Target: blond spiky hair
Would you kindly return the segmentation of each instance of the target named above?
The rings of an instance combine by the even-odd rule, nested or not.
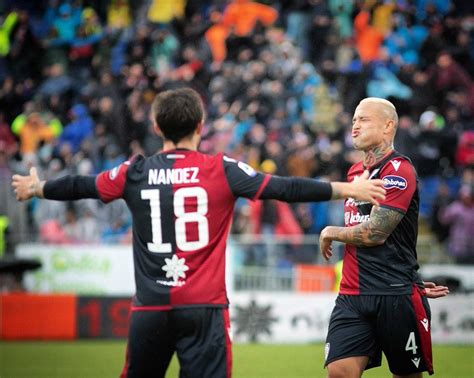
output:
[[[361,100],[360,103],[367,102],[371,102],[376,103],[383,104],[392,108],[395,112],[396,110],[395,106],[391,102],[387,100],[382,98],[372,97],[368,97]]]
[[[398,124],[398,117],[396,109],[392,102],[382,98],[372,97],[369,97],[362,99],[359,104],[359,105],[363,103],[374,103],[382,105],[382,109],[385,114],[389,119],[394,121],[396,127]]]

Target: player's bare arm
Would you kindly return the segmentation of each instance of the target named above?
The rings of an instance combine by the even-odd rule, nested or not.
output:
[[[403,217],[403,213],[396,210],[390,209],[383,207],[373,207],[371,213],[369,221],[361,223],[359,225],[351,227],[342,227],[328,226],[320,233],[320,249],[323,256],[327,261],[332,255],[332,249],[331,245],[333,241],[337,241],[362,247],[370,247],[383,244],[396,227]]]
[[[12,177],[12,185],[14,189],[16,195],[16,199],[20,201],[28,200],[34,197],[40,198],[44,198],[43,189],[45,181],[40,181],[38,177],[36,168],[33,166],[30,170],[29,175],[25,176],[19,175],[17,174]]]

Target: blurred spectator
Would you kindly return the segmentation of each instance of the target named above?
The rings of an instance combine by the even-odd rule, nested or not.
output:
[[[147,17],[150,22],[157,25],[161,27],[165,27],[171,23],[174,18],[181,18],[184,16],[185,0],[176,0],[172,1],[164,0],[152,0],[150,6],[148,10]]]
[[[380,48],[384,39],[382,32],[371,24],[371,15],[367,10],[363,10],[358,13],[354,20],[354,26],[356,45],[360,58],[364,63],[376,60],[379,58]]]
[[[441,243],[445,243],[449,235],[450,231],[450,223],[443,223],[441,220],[441,216],[445,211],[447,207],[451,204],[453,200],[450,191],[449,186],[444,182],[438,187],[438,192],[434,200],[432,215],[430,218],[430,228],[434,233],[437,239]]]
[[[67,143],[72,147],[73,153],[77,152],[79,148],[81,143],[87,138],[92,137],[93,133],[94,124],[92,119],[89,114],[88,110],[86,106],[82,104],[77,104],[72,107],[70,112],[71,122],[65,126],[64,130],[59,139],[60,146]]]
[[[9,158],[17,152],[18,148],[18,144],[15,138],[10,129],[9,125],[5,122],[3,113],[0,112],[0,150],[4,152],[8,158]]]
[[[131,22],[130,8],[128,0],[111,0],[108,7],[107,16],[107,27],[113,31],[122,29],[126,28],[130,26]]]
[[[352,36],[352,20],[351,16],[353,11],[354,4],[354,0],[329,0],[328,2],[330,9],[331,13],[334,17],[336,30],[337,30],[341,39],[344,39]]]
[[[101,229],[100,225],[93,211],[90,207],[86,206],[83,209],[77,222],[77,234],[79,242],[90,243],[97,243],[100,241]]]
[[[461,167],[470,166],[474,166],[474,131],[466,131],[462,133],[460,138],[456,153],[456,160],[457,164]]]
[[[67,208],[65,214],[65,219],[64,224],[62,227],[66,238],[69,243],[77,243],[81,241],[79,233],[79,226],[75,208],[71,203]]]
[[[64,95],[68,92],[73,89],[73,80],[69,75],[65,73],[65,69],[60,63],[55,63],[50,66],[46,68],[46,74],[47,78],[41,85],[38,90],[38,95],[46,97],[54,95]]]
[[[76,29],[81,23],[81,18],[80,9],[74,9],[70,4],[65,2],[59,6],[58,10],[58,14],[55,15],[52,21],[52,25],[57,36],[54,42],[58,45],[62,45],[71,43],[75,37],[75,33]]]
[[[474,264],[474,251],[472,243],[472,236],[474,233],[474,218],[473,185],[463,185],[460,190],[458,199],[448,206],[440,214],[440,221],[450,226],[450,230],[448,246],[448,254],[452,256],[458,264]]]
[[[15,130],[20,140],[20,151],[23,155],[30,154],[35,154],[38,150],[41,144],[46,142],[50,142],[56,137],[54,132],[48,125],[47,126],[38,112],[34,112],[28,115],[23,125]]]

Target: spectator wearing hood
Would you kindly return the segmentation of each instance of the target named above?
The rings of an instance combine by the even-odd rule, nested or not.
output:
[[[89,114],[88,110],[86,106],[82,104],[77,104],[72,107],[71,112],[72,121],[65,126],[64,130],[59,139],[60,144],[69,143],[71,146],[73,151],[77,152],[83,140],[93,135],[94,124],[92,119]]]

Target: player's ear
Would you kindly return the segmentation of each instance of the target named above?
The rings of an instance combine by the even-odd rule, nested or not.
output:
[[[196,133],[199,135],[201,135],[202,132],[204,127],[204,119],[202,120],[198,123],[196,130]]]
[[[387,120],[384,126],[384,133],[392,133],[395,129],[395,122],[392,120]]]
[[[160,128],[159,129],[159,125],[155,122],[152,122],[153,129],[154,131],[158,136],[163,137],[163,134]]]

